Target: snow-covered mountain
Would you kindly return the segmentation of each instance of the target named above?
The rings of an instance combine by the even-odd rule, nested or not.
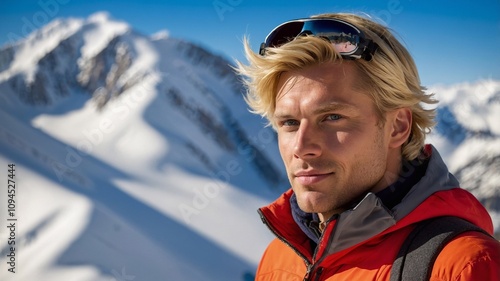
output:
[[[435,86],[429,89],[440,100],[436,119],[437,125],[432,135],[428,138],[429,142],[435,144],[445,160],[449,168],[460,181],[463,188],[470,190],[483,204],[488,210],[492,217],[496,232],[496,236],[500,239],[500,81],[490,80],[485,80],[472,83],[465,83],[449,86]]]
[[[288,185],[277,149],[275,135],[270,128],[262,128],[265,121],[249,112],[243,100],[241,83],[225,59],[189,42],[168,37],[164,31],[150,37],[137,33],[128,24],[111,19],[106,13],[97,13],[86,19],[72,18],[55,20],[18,43],[0,48],[0,168],[0,182],[15,181],[13,217],[4,211],[0,211],[0,241],[6,241],[13,234],[3,226],[8,218],[15,218],[15,274],[8,272],[10,245],[0,242],[0,280],[184,280],[252,280],[252,274],[263,251],[272,237],[264,228],[255,210],[278,196]],[[429,140],[440,149],[450,167],[462,181],[488,208],[495,220],[496,230],[500,231],[500,125],[500,81],[482,81],[477,83],[431,88],[442,102],[438,114],[439,125]],[[8,164],[15,164],[15,177],[9,178]],[[0,192],[1,207],[9,198],[6,192]]]
[[[7,272],[10,247],[1,242],[0,280],[243,280],[252,273],[271,235],[264,231],[256,210],[287,188],[287,181],[281,166],[274,131],[263,127],[264,120],[250,113],[242,97],[241,84],[226,60],[190,43],[160,35],[149,37],[137,33],[125,23],[114,20],[104,13],[97,13],[86,19],[57,19],[17,44],[0,49],[0,153],[2,182],[7,182],[7,164],[15,164],[17,226],[15,233],[16,275]],[[1,228],[0,241],[7,241],[10,233]],[[8,198],[5,191],[1,193],[2,207]],[[6,222],[5,212],[1,212],[1,222]]]

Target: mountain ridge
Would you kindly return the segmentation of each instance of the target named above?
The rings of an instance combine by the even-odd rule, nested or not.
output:
[[[108,280],[122,271],[145,280],[157,280],[167,276],[181,280],[237,280],[254,270],[258,257],[271,237],[268,233],[258,230],[261,223],[254,211],[287,187],[275,143],[275,135],[270,128],[263,128],[261,118],[250,114],[242,98],[242,88],[227,62],[221,57],[182,40],[167,37],[151,38],[134,31],[125,25],[101,14],[85,20],[60,19],[49,25],[50,33],[43,28],[19,43],[1,49],[0,86],[1,97],[0,114],[5,122],[0,131],[1,162],[15,163],[20,171],[18,177],[28,184],[23,192],[19,192],[19,202],[35,207],[20,209],[27,233],[18,233],[19,241],[23,246],[18,259],[41,261],[22,271],[14,280],[66,280],[68,276],[91,280]],[[46,244],[44,252],[35,253],[58,229],[62,243]],[[54,207],[44,209],[42,204],[48,195]],[[230,269],[220,270],[219,262],[226,264]],[[29,57],[20,56],[36,46]],[[8,270],[1,270],[1,280]],[[245,241],[257,242],[257,247]],[[39,34],[48,34],[48,39]]]

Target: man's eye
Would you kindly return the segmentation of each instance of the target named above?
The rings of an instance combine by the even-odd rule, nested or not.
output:
[[[286,127],[297,126],[299,125],[299,122],[296,120],[283,120],[285,121],[281,122],[281,125]]]
[[[337,114],[332,114],[327,116],[326,116],[325,120],[336,121],[342,119],[342,116]]]

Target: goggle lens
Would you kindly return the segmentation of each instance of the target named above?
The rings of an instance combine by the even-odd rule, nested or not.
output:
[[[369,60],[373,54],[376,48],[368,48],[367,50],[368,45],[374,45],[371,40],[367,40],[362,32],[354,26],[346,22],[335,19],[300,19],[298,20],[290,21],[282,24],[275,28],[266,38],[265,42],[261,45],[260,54],[265,56],[265,48],[270,47],[279,47],[289,42],[302,35],[312,35],[318,37],[324,38],[332,43],[336,51],[346,58],[355,59],[362,57]],[[366,51],[371,55],[367,56]]]

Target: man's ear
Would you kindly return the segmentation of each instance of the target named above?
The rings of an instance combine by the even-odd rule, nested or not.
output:
[[[408,108],[401,108],[394,110],[391,115],[392,117],[390,121],[392,122],[390,139],[389,142],[389,147],[396,148],[402,146],[408,139],[410,135],[412,126],[412,111]]]

